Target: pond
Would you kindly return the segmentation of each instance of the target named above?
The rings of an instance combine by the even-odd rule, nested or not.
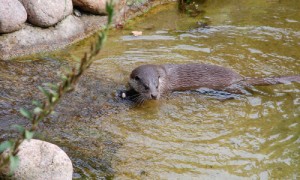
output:
[[[54,143],[63,148],[70,157],[74,166],[74,179],[89,178],[99,179],[103,177],[118,179],[300,179],[300,84],[295,83],[291,84],[257,87],[252,95],[235,95],[233,99],[227,99],[218,95],[195,92],[174,92],[157,101],[150,101],[138,107],[115,96],[117,90],[125,89],[132,69],[142,64],[187,63],[205,63],[218,65],[229,68],[246,77],[264,77],[300,74],[300,1],[293,0],[289,1],[267,0],[240,1],[228,0],[223,1],[209,0],[198,6],[202,13],[193,17],[185,13],[179,13],[175,3],[160,6],[126,24],[123,30],[112,30],[105,48],[99,56],[91,68],[81,80],[76,90],[63,99],[56,112],[41,124],[38,138]],[[69,67],[76,64],[70,59],[70,53],[81,57],[89,48],[92,37],[64,50],[19,60],[0,62],[0,141],[16,135],[10,127],[14,123],[29,124],[17,113],[20,107],[30,108],[32,99],[42,98],[36,87],[46,82],[58,82],[60,75]],[[134,30],[143,31],[143,36],[134,37],[129,33]],[[200,22],[208,22],[208,27],[201,27]]]

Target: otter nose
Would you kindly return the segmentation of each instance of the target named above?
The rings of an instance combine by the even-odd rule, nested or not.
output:
[[[157,99],[157,95],[151,94],[151,98],[153,99]]]

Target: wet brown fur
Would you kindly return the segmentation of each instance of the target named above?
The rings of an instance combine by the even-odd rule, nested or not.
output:
[[[146,99],[159,99],[162,94],[169,91],[174,91],[193,90],[201,88],[209,88],[209,89],[225,91],[233,93],[243,93],[242,87],[244,88],[252,86],[261,86],[277,84],[283,84],[292,82],[296,82],[300,83],[300,75],[290,76],[259,78],[245,78],[230,69],[219,66],[207,64],[172,64],[158,65],[147,64],[138,67],[131,72],[129,83],[132,89],[139,93],[141,98]]]

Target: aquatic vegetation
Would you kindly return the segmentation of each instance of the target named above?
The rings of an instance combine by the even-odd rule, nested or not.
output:
[[[191,17],[195,17],[202,13],[203,11],[201,9],[201,4],[202,4],[207,0],[178,0],[178,8],[180,12],[186,13],[190,15]]]

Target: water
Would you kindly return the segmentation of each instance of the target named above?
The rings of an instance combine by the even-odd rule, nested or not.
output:
[[[179,92],[168,94],[161,100],[148,102],[138,107],[114,97],[116,90],[125,89],[131,70],[141,64],[150,63],[160,64],[167,63],[210,63],[230,68],[246,77],[259,77],[300,74],[300,17],[299,12],[300,4],[297,0],[285,2],[275,0],[265,1],[236,1],[232,0],[220,1],[210,0],[200,6],[204,13],[192,18],[185,14],[178,14],[175,3],[154,9],[143,16],[127,23],[124,30],[114,30],[110,32],[109,42],[97,60],[81,81],[76,91],[66,97],[58,108],[56,113],[42,123],[39,138],[55,143],[64,149],[71,158],[75,169],[74,178],[98,178],[102,177],[120,179],[300,179],[300,163],[300,84],[277,85],[265,87],[258,87],[252,95],[242,95],[227,99],[213,93]],[[66,50],[33,58],[33,61],[21,61],[1,62],[0,127],[1,139],[6,139],[14,135],[8,126],[15,123],[28,124],[16,112],[21,106],[30,107],[30,101],[37,93],[36,86],[49,81],[57,82],[59,74],[65,71],[66,67],[75,63],[70,60],[66,61],[71,53],[80,56],[86,51],[90,40],[86,40]],[[132,30],[143,30],[143,36],[137,37],[129,36]],[[209,28],[201,28],[196,22],[205,20],[209,22]]]

